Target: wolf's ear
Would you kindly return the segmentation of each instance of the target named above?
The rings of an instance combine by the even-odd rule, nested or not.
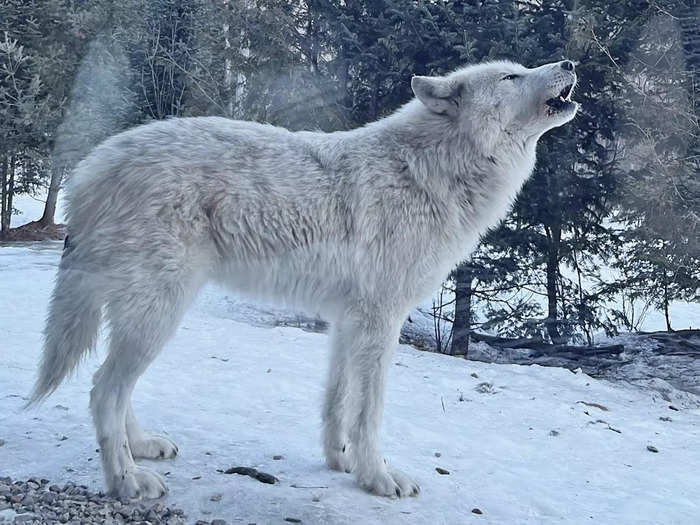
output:
[[[437,77],[415,76],[411,79],[411,87],[416,97],[429,109],[435,113],[454,116],[458,113],[460,100],[460,88],[458,84],[443,78]]]

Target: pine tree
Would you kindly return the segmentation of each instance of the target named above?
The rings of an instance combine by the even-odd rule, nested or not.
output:
[[[614,218],[621,226],[620,236],[625,248],[614,255],[613,265],[620,273],[619,279],[601,285],[601,292],[613,297],[624,295],[647,302],[664,312],[668,331],[672,329],[669,310],[672,300],[697,300],[700,293],[700,181],[697,177],[699,158],[693,151],[697,146],[700,129],[697,116],[697,55],[693,51],[693,41],[697,47],[697,25],[687,23],[693,14],[688,3],[672,1],[653,7],[632,53],[634,59],[627,64],[612,64],[624,81],[619,103],[625,106],[626,125],[621,135],[626,148],[622,198]],[[623,317],[619,309],[612,312],[615,317]],[[697,21],[697,5],[693,15]]]
[[[505,51],[506,57],[533,65],[568,58],[578,62],[579,86],[574,95],[583,107],[573,124],[551,131],[539,143],[537,168],[519,197],[513,211],[500,227],[485,238],[481,248],[492,257],[482,258],[486,276],[503,262],[508,281],[498,279],[489,287],[498,295],[489,297],[485,308],[492,322],[483,326],[515,335],[547,335],[554,343],[581,337],[592,343],[593,329],[610,326],[602,314],[603,294],[591,289],[590,281],[596,278],[597,264],[607,253],[603,247],[609,247],[615,238],[614,232],[602,226],[613,205],[619,176],[616,139],[621,120],[617,107],[620,79],[609,65],[609,52],[624,62],[639,31],[635,22],[647,15],[640,2],[620,2],[613,6],[592,2],[566,2],[553,0],[538,2],[517,2],[518,7],[510,35],[503,35],[498,45],[509,44]],[[538,296],[544,298],[547,314],[540,322],[532,319]],[[596,39],[599,35],[606,35],[605,48]],[[530,308],[526,315],[521,315],[525,304]],[[504,309],[497,304],[507,299]],[[509,262],[514,260],[522,261],[514,266]],[[488,28],[488,18],[481,23]]]

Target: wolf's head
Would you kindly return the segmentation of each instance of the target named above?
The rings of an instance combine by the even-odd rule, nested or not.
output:
[[[506,134],[518,140],[536,140],[544,133],[571,120],[580,106],[570,98],[577,81],[574,64],[567,60],[530,69],[518,64],[506,61],[493,62],[464,67],[444,77],[414,76],[411,83],[414,94],[430,112],[452,122],[462,128],[469,129],[472,135],[478,135],[486,142],[496,142]]]

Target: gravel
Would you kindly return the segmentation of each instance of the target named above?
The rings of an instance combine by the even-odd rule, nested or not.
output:
[[[62,486],[51,484],[49,480],[31,478],[24,481],[14,481],[8,477],[0,477],[0,524],[51,525],[55,524],[86,525],[98,524],[103,525],[133,524],[152,525],[184,525],[189,522],[183,510],[164,506],[161,502],[144,503],[112,498],[101,493],[92,493],[83,485],[76,485],[70,482]],[[226,520],[217,519],[212,522],[201,521],[197,523],[207,524],[226,525]]]

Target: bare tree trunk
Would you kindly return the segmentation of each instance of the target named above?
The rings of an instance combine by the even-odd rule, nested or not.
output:
[[[9,178],[7,182],[6,212],[6,224],[4,230],[8,231],[11,226],[11,222],[13,207],[14,186],[15,180],[15,160],[14,155],[11,160],[11,163],[9,171]]]
[[[546,283],[548,303],[548,315],[545,321],[545,326],[552,343],[559,344],[564,342],[559,331],[559,325],[557,307],[557,281],[559,270],[559,251],[561,236],[561,228],[557,225],[546,228],[550,242],[548,248],[546,267]]]
[[[665,319],[667,331],[669,332],[673,331],[671,326],[669,308],[668,284],[666,277],[664,274],[664,296],[663,303]]]
[[[452,328],[453,332],[450,355],[461,355],[468,356],[469,344],[471,331],[472,311],[471,307],[472,291],[473,269],[469,263],[462,263],[455,271],[455,308],[454,319]]]
[[[58,195],[62,182],[64,170],[58,167],[54,167],[52,170],[50,183],[47,198],[45,205],[43,214],[41,218],[38,222],[43,226],[49,226],[54,224],[55,213]]]
[[[12,212],[12,206],[14,189],[15,171],[15,158],[13,155],[9,160],[9,166],[6,158],[3,159],[2,180],[2,213],[0,213],[0,232],[7,233],[10,228]]]
[[[0,168],[1,172],[0,177],[0,233],[6,233],[6,225],[5,221],[7,205],[7,159],[4,155],[0,160],[1,164]]]

